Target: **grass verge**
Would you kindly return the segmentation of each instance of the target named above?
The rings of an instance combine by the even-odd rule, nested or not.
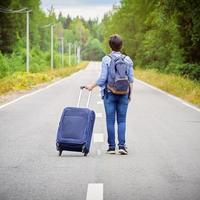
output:
[[[3,95],[9,92],[14,91],[30,89],[34,86],[38,84],[39,84],[52,81],[53,80],[58,77],[63,77],[71,75],[71,74],[80,70],[86,67],[88,63],[89,62],[84,61],[79,64],[80,65],[68,67],[51,70],[39,73],[31,73],[21,72],[17,72],[9,76],[0,79],[0,95]]]
[[[200,83],[196,81],[194,81],[184,78],[183,77],[171,74],[164,74],[153,69],[147,70],[142,69],[138,67],[135,71],[135,77],[146,82],[159,88],[183,99],[189,102],[198,106],[200,106]]]

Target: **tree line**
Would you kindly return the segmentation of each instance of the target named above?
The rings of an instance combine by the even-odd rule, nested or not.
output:
[[[131,56],[135,61],[136,66],[138,66],[149,69],[150,68],[154,68],[167,73],[175,73],[200,81],[200,7],[199,0],[182,0],[184,1],[173,0],[121,0],[121,5],[116,7],[104,17],[102,24],[102,28],[104,35],[104,45],[108,52],[107,38],[114,33],[118,33],[123,37],[124,43],[123,51]]]
[[[49,69],[50,63],[50,28],[44,28],[48,23],[56,24],[54,28],[54,39],[55,43],[54,50],[54,66],[61,67],[60,49],[61,47],[60,37],[64,37],[64,51],[68,54],[68,43],[80,45],[82,59],[87,60],[100,60],[105,54],[109,52],[108,41],[109,36],[114,33],[120,34],[124,41],[124,45],[123,52],[131,56],[134,60],[136,66],[147,68],[153,68],[166,73],[174,73],[200,81],[200,5],[198,0],[185,0],[181,1],[175,0],[121,0],[120,6],[114,6],[112,11],[106,14],[100,24],[97,19],[92,19],[86,20],[80,17],[72,18],[69,15],[64,17],[61,12],[57,17],[52,6],[46,14],[40,7],[41,3],[40,0],[31,0],[27,1],[19,0],[8,0],[0,2],[0,78],[18,71],[25,71],[26,53],[26,14],[13,13],[7,14],[1,12],[2,8],[17,10],[23,8],[31,9],[30,16],[30,70],[33,72],[41,71]],[[72,46],[72,64],[75,64],[74,48]],[[68,58],[66,54],[65,59],[66,66],[68,65],[67,60]]]

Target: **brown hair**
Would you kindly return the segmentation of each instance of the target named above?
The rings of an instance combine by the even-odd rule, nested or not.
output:
[[[120,51],[122,47],[123,42],[122,41],[122,37],[121,39],[120,35],[116,34],[112,35],[111,35],[109,39],[109,44],[110,48],[114,51]]]

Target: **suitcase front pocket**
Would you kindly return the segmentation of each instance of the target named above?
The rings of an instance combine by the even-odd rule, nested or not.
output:
[[[67,139],[71,139],[83,141],[85,140],[85,135],[84,133],[87,126],[87,118],[80,116],[73,116],[65,115],[63,119],[62,128],[62,138]]]

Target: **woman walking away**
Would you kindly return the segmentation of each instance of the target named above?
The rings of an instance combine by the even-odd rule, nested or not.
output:
[[[115,121],[117,118],[118,130],[118,141],[119,153],[123,155],[127,155],[128,153],[125,142],[126,120],[128,104],[131,99],[132,86],[133,80],[133,63],[130,57],[124,55],[120,52],[122,48],[122,40],[119,35],[115,34],[109,38],[109,45],[112,51],[110,54],[103,57],[102,62],[102,69],[101,74],[99,78],[95,83],[91,85],[87,85],[86,88],[90,91],[97,86],[101,86],[101,90],[102,98],[104,102],[105,111],[106,115],[106,121],[108,137],[108,143],[109,147],[106,153],[112,154],[116,154],[115,131]]]

